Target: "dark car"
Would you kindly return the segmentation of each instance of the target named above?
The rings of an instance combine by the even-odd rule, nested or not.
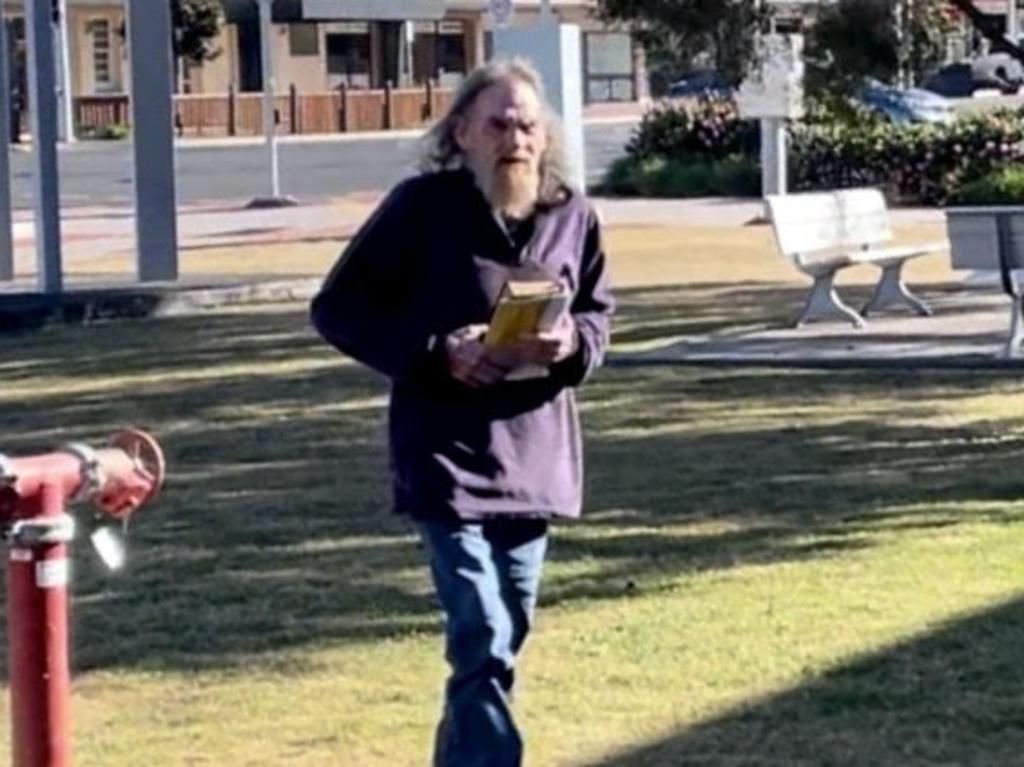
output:
[[[1019,89],[1024,79],[1024,70],[1019,62],[1005,54],[992,54],[971,60],[947,65],[930,77],[922,86],[927,90],[949,97],[969,97],[979,90],[997,90],[1004,94],[1015,94]]]
[[[735,92],[735,87],[714,70],[693,70],[671,85],[667,95],[672,98],[721,97],[732,97]]]

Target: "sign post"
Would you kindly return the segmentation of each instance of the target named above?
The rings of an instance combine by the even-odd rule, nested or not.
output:
[[[576,25],[561,23],[550,7],[549,0],[543,0],[539,20],[529,25],[501,28],[494,30],[494,45],[497,56],[520,56],[530,60],[541,74],[550,104],[561,117],[565,139],[566,156],[571,181],[583,192],[586,188],[584,148],[581,37],[580,28]],[[503,13],[499,0],[498,14]],[[492,15],[496,9],[492,3]]]
[[[760,36],[757,45],[757,68],[741,85],[736,99],[742,117],[761,119],[761,131],[762,195],[785,194],[787,190],[787,133],[785,120],[800,118],[803,113],[803,64],[802,59],[803,39],[801,35],[772,33]]]

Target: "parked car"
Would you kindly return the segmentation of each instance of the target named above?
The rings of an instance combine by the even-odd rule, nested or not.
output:
[[[1017,93],[1024,79],[1024,69],[1019,61],[1005,54],[992,54],[967,61],[951,64],[942,68],[924,82],[924,89],[949,97],[970,97],[978,90],[993,89],[1007,95]]]
[[[884,119],[895,124],[918,123],[947,123],[953,121],[955,114],[952,105],[949,100],[931,91],[918,88],[903,89],[871,80],[860,93],[858,99],[861,104]]]
[[[685,75],[670,86],[667,95],[672,98],[695,97],[703,96],[728,98],[735,94],[735,87],[720,76],[715,70],[705,69],[703,70],[695,70]]]

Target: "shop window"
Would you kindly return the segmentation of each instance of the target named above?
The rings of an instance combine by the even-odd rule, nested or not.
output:
[[[366,88],[370,87],[371,57],[370,34],[355,32],[330,32],[326,35],[327,69],[329,75],[341,77],[346,84],[352,87]]]
[[[447,21],[436,23],[418,23],[415,28],[416,32],[413,45],[413,65],[414,79],[418,82],[422,82],[429,78],[442,81],[446,85],[461,78],[466,72],[467,66],[465,31],[464,23],[460,21]]]
[[[632,41],[629,33],[586,33],[585,38],[585,61],[586,97],[588,102],[617,101],[627,101],[635,99],[634,86],[633,57]]]

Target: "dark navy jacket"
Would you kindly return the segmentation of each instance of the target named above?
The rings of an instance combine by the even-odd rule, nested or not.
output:
[[[579,515],[582,503],[582,457],[580,429],[573,389],[601,363],[608,343],[609,321],[613,306],[598,222],[588,202],[571,192],[564,204],[538,209],[525,244],[511,239],[466,171],[444,171],[406,180],[395,189],[356,236],[333,269],[312,305],[312,321],[320,333],[337,348],[388,377],[391,381],[390,438],[396,509],[419,518],[481,519],[499,515],[553,517]],[[487,323],[505,281],[543,276],[566,280],[574,293],[571,308],[580,339],[578,354],[551,367],[551,376],[473,389],[454,380],[447,371],[442,338],[452,331],[470,324]]]

